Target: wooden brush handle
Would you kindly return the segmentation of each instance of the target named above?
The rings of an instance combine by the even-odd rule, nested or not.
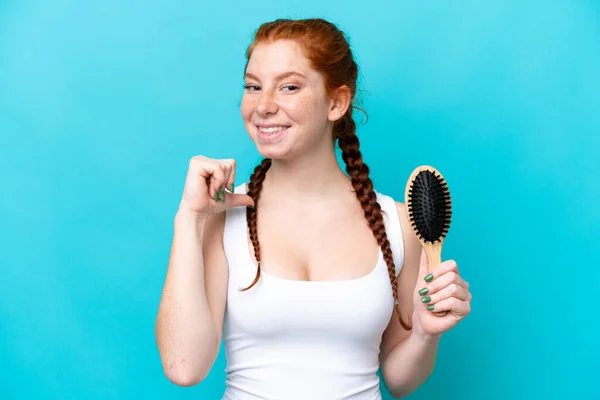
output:
[[[428,261],[428,267],[429,273],[432,273],[434,269],[438,267],[441,263],[442,242],[430,243],[432,242],[427,242],[422,244],[424,249],[426,253]]]
[[[442,242],[438,242],[432,243],[430,242],[422,243],[422,245],[425,250],[427,256],[428,262],[428,269],[429,273],[432,273],[434,269],[438,267],[441,263]],[[447,311],[437,312],[434,311],[434,314],[438,316],[443,316],[447,314]]]

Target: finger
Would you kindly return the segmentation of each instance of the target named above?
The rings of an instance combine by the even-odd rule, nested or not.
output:
[[[453,283],[445,287],[436,293],[422,297],[422,302],[429,304],[435,304],[439,302],[452,297],[465,301],[469,301],[469,292],[463,287],[459,285]]]
[[[245,207],[250,206],[255,206],[253,199],[249,196],[245,194],[228,194],[226,198],[225,204],[225,208],[241,207],[241,206]]]
[[[220,175],[219,166],[217,162],[213,160],[200,156],[193,156],[190,160],[188,171],[189,179],[196,179],[191,175],[198,175],[205,180],[208,191],[209,196],[213,198],[215,197],[216,190],[213,184],[215,177]]]
[[[454,297],[450,297],[435,304],[427,304],[427,310],[437,313],[446,311],[451,313],[456,316],[465,316],[470,313],[470,302],[466,301],[460,300]]]
[[[434,270],[432,274],[433,274],[434,278],[442,275],[448,272],[453,271],[457,273],[458,274],[459,273],[458,266],[455,260],[447,260],[439,264]]]
[[[198,168],[198,173],[202,176],[208,176],[209,188],[209,196],[215,201],[220,201],[220,188],[226,183],[225,169],[224,165],[219,163],[215,161],[208,162],[204,161]]]
[[[226,189],[231,193],[235,192],[234,191],[236,174],[236,161],[233,159],[222,159],[224,160],[220,160],[227,166],[228,172],[228,178],[226,186]]]
[[[450,272],[454,273],[459,277],[460,277],[458,268],[457,263],[453,260],[446,260],[439,265],[434,271],[425,278],[425,282],[429,283],[436,280],[442,276]],[[460,278],[460,280],[464,286],[468,289],[468,283]]]
[[[232,168],[228,161],[220,160],[216,161],[222,166],[224,172],[222,184],[219,187],[219,192],[216,200],[225,201],[226,197],[226,190],[228,190],[230,186],[229,181],[230,183],[231,170]]]
[[[469,290],[469,285],[457,272],[453,271],[449,271],[440,276],[434,278],[433,280],[426,284],[424,288],[419,291],[419,295],[431,295],[436,293],[448,286],[455,284],[462,287],[467,291]]]

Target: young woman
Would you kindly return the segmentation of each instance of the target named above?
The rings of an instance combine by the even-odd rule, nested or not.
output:
[[[248,51],[241,113],[247,132],[264,158],[247,183],[235,186],[236,172],[235,160],[192,157],[179,209],[175,218],[172,252],[157,318],[156,336],[165,374],[174,383],[184,386],[195,385],[207,376],[217,356],[222,337],[225,343],[227,363],[225,399],[328,399],[380,399],[378,368],[389,391],[396,397],[406,396],[424,382],[433,370],[440,336],[469,314],[471,295],[453,260],[444,261],[432,274],[428,274],[427,260],[407,220],[404,205],[374,190],[366,164],[362,160],[352,115],[358,69],[344,34],[329,22],[319,19],[279,20],[261,25]],[[336,142],[341,149],[348,177],[340,168],[335,155]],[[440,318],[434,311],[449,311]]]

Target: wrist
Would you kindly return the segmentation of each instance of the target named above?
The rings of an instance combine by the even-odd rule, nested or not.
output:
[[[411,337],[413,340],[425,345],[438,345],[442,335],[441,333],[437,334],[430,334],[425,332],[421,329],[416,328],[411,331]]]
[[[180,207],[177,212],[175,216],[175,224],[192,224],[200,227],[204,225],[206,221],[206,215],[200,214],[183,207]]]

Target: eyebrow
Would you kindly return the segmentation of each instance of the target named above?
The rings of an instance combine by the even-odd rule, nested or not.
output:
[[[286,78],[290,76],[298,76],[306,79],[306,76],[298,72],[294,71],[288,71],[290,72],[285,72],[280,74],[275,77],[276,80],[280,80]],[[260,79],[254,75],[250,73],[245,73],[245,77],[259,81],[260,81]]]

